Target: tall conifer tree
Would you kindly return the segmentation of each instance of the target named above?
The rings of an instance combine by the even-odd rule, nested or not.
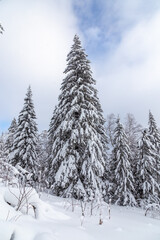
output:
[[[51,137],[50,142],[52,143],[50,155],[50,158],[52,162],[52,167],[49,175],[52,176],[53,192],[59,196],[91,199],[102,194],[102,180],[104,175],[106,159],[106,148],[107,140],[104,125],[103,113],[97,95],[97,91],[94,86],[96,81],[92,78],[92,74],[87,56],[81,46],[81,43],[78,36],[75,34],[73,46],[67,57],[67,69],[63,72],[67,75],[62,82],[61,91],[58,104],[51,121],[49,132]]]
[[[128,140],[123,126],[120,122],[119,117],[117,120],[117,125],[115,129],[114,138],[114,145],[110,167],[111,180],[112,186],[111,188],[112,202],[121,205],[126,206],[124,205],[129,205],[131,206],[136,205],[136,201],[134,197],[134,180],[132,171],[131,166],[131,152],[130,148],[128,144]]]
[[[157,151],[158,155],[160,152],[160,133],[157,126],[156,122],[152,113],[151,112],[150,110],[149,113],[149,119],[148,123],[149,127],[149,136],[150,134],[151,141],[155,147]]]
[[[17,164],[32,174],[34,180],[36,178],[37,154],[36,150],[37,146],[37,125],[35,121],[36,117],[36,116],[32,99],[32,93],[31,88],[29,85],[26,96],[24,100],[24,106],[18,117],[18,123],[17,130],[15,136],[12,152],[12,156],[11,161],[12,165],[17,165]]]
[[[157,182],[159,185],[160,187],[160,133],[157,126],[156,122],[152,113],[151,112],[150,110],[149,113],[149,119],[148,123],[149,127],[148,131],[150,138],[150,140],[154,146],[156,155],[155,157],[156,159],[155,163],[155,167],[157,172],[156,176],[157,180]]]
[[[151,137],[147,130],[143,130],[142,136],[139,142],[139,151],[137,167],[137,187],[138,197],[139,203],[142,199],[145,203],[153,203],[157,202],[158,198],[159,190],[159,185],[157,181],[157,174],[160,174],[157,172],[156,165],[156,161],[157,155],[155,151],[155,147],[152,143],[151,141]]]

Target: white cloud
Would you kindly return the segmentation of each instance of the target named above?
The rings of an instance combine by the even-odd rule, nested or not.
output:
[[[159,107],[160,97],[159,93],[160,89],[160,69],[159,65],[160,61],[160,30],[159,26],[160,18],[160,12],[156,12],[151,18],[145,18],[137,23],[124,34],[122,39],[109,57],[104,57],[101,63],[96,63],[97,68],[96,73],[97,78],[101,77],[98,82],[99,91],[101,92],[100,96],[106,113],[109,112],[119,113],[123,116],[128,112],[134,113],[138,120],[142,123],[146,123],[148,111],[150,109],[152,110],[156,117],[160,119],[160,112]]]
[[[33,0],[15,0],[13,1],[2,1],[0,11],[1,21],[5,30],[4,36],[0,36],[0,50],[1,54],[0,63],[1,80],[0,109],[1,120],[12,119],[14,116],[17,117],[19,112],[23,106],[23,101],[28,85],[31,84],[33,92],[33,96],[37,114],[40,129],[47,128],[56,102],[58,97],[60,86],[63,76],[63,72],[66,66],[66,57],[70,48],[74,35],[78,30],[72,6],[72,1],[68,0],[67,1],[63,0],[54,1],[48,0]]]
[[[134,113],[137,119],[142,123],[146,122],[148,110],[151,109],[156,117],[160,119],[159,101],[160,75],[159,65],[160,61],[160,30],[159,26],[160,18],[160,0],[137,0],[131,1],[125,0],[121,1],[117,0],[95,0],[95,2],[101,4],[101,15],[93,25],[92,19],[94,16],[93,0],[80,1],[68,0],[60,0],[56,1],[50,0],[13,0],[13,1],[0,1],[0,19],[5,29],[4,35],[0,37],[0,50],[1,54],[0,61],[0,86],[1,90],[0,99],[0,112],[1,120],[8,121],[17,116],[23,105],[23,101],[28,85],[31,84],[33,92],[33,96],[40,129],[47,128],[55,105],[57,101],[63,76],[63,72],[66,66],[66,57],[70,49],[73,37],[75,33],[80,34],[81,39],[88,48],[92,56],[92,67],[99,91],[99,95],[105,115],[112,112],[116,114],[120,113],[123,117],[128,111]],[[84,13],[88,22],[84,22],[83,29],[83,34],[79,30],[81,22],[75,15],[73,8],[75,2],[82,12],[78,16],[82,18]]]

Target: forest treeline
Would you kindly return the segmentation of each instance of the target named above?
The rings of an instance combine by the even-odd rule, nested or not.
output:
[[[160,133],[153,115],[149,110],[148,128],[144,128],[136,122],[135,117],[131,114],[127,114],[123,125],[120,119],[113,114],[108,115],[105,120],[97,93],[96,86],[96,81],[93,79],[89,61],[85,52],[81,45],[79,37],[75,35],[71,49],[67,57],[67,65],[64,72],[65,76],[62,82],[58,103],[53,112],[48,130],[39,133],[37,128],[35,111],[32,96],[32,91],[30,86],[28,87],[23,107],[17,119],[14,118],[6,134],[2,134],[0,141],[0,173],[1,181],[8,185],[16,183],[18,180],[22,184],[34,186],[38,191],[44,191],[48,190],[51,194],[68,198],[73,198],[85,201],[99,200],[102,199],[107,202],[111,199],[112,203],[124,206],[141,206],[155,203],[159,205],[160,193]]]

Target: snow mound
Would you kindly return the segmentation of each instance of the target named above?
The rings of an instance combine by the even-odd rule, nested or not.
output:
[[[8,188],[4,193],[4,201],[16,209],[15,210],[22,212],[24,214],[29,214],[37,216],[36,215],[36,214],[38,210],[38,206],[40,201],[39,197],[37,193],[34,188],[28,187],[24,187],[26,188]]]
[[[11,235],[13,235],[14,230],[15,226],[12,224],[11,223],[0,220],[0,239],[3,240],[9,240],[11,239]]]

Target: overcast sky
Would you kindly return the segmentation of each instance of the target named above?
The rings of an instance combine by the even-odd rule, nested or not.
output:
[[[63,72],[66,66],[66,57],[72,45],[74,35],[78,33],[91,63],[92,73],[97,82],[97,87],[101,104],[104,111],[104,117],[111,113],[119,114],[123,121],[126,114],[130,112],[134,114],[138,122],[147,126],[148,118],[148,111],[151,110],[156,119],[158,125],[160,125],[160,0],[51,0],[2,0],[0,3],[0,20],[5,30],[4,34],[0,36],[0,131],[5,131],[10,125],[13,118],[17,118],[19,113],[23,107],[24,99],[28,85],[31,85],[39,130],[48,129],[49,123],[60,92],[60,86],[64,76]]]

